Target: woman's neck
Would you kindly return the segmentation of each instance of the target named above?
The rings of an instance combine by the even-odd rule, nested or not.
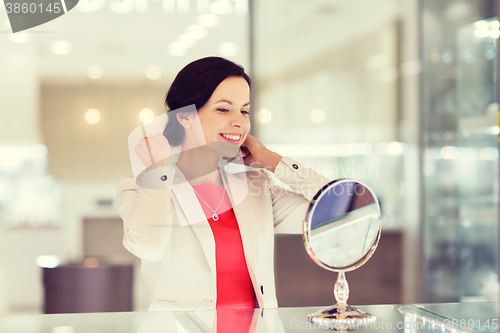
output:
[[[187,181],[193,186],[211,183],[220,186],[224,186],[218,171],[218,163],[219,155],[210,150],[207,146],[199,146],[199,147],[182,150],[176,164],[185,176]]]

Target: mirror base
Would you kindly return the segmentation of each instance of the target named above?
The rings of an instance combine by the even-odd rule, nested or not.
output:
[[[308,321],[322,328],[327,328],[338,331],[343,331],[354,330],[373,323],[376,321],[376,316],[367,313],[357,308],[350,306],[341,307],[337,305],[333,305],[318,312],[308,315]]]

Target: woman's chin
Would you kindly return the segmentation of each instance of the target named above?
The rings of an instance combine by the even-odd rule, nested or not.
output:
[[[234,158],[239,155],[240,147],[238,144],[236,144],[228,142],[212,142],[209,147],[220,155],[227,158]]]

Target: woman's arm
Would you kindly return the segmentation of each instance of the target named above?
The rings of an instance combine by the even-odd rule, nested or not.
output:
[[[244,161],[246,165],[258,168],[263,168],[274,174],[275,177],[290,187],[292,191],[275,184],[271,176],[266,174],[270,187],[270,193],[273,205],[273,215],[274,219],[275,233],[302,233],[302,222],[305,218],[306,213],[310,202],[316,193],[325,185],[331,181],[311,169],[307,168],[290,158],[282,156],[267,149],[255,136],[249,135],[242,146],[242,150],[245,154]]]
[[[168,242],[171,236],[175,209],[167,182],[161,182],[165,184],[164,189],[146,189],[138,186],[135,181],[133,176],[122,177],[117,186],[117,201],[120,215],[124,223],[124,234],[123,243],[126,249],[138,257],[144,260],[154,262],[159,260],[164,256]],[[163,173],[162,167],[146,173]]]
[[[170,165],[171,149],[167,139],[160,133],[153,136],[144,137],[134,146],[135,158],[139,157],[144,167],[143,171],[135,178],[131,176],[122,178],[119,182],[117,188],[117,203],[119,207],[119,211],[124,223],[124,234],[123,243],[125,248],[141,259],[152,262],[160,260],[164,255],[171,236],[174,213],[174,206],[168,184],[173,180],[173,171]]]
[[[302,223],[305,218],[309,204],[316,193],[325,185],[331,181],[327,178],[322,176],[313,170],[305,167],[292,159],[287,157],[283,157],[275,168],[274,176],[287,185],[290,186],[291,190],[286,189],[274,182],[272,177],[268,176],[270,183],[270,192],[273,205],[273,215],[274,219],[275,233],[285,233],[302,234]]]

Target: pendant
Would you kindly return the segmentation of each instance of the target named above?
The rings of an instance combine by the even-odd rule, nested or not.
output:
[[[212,216],[212,218],[215,222],[216,221],[219,219],[218,215],[214,213]]]

